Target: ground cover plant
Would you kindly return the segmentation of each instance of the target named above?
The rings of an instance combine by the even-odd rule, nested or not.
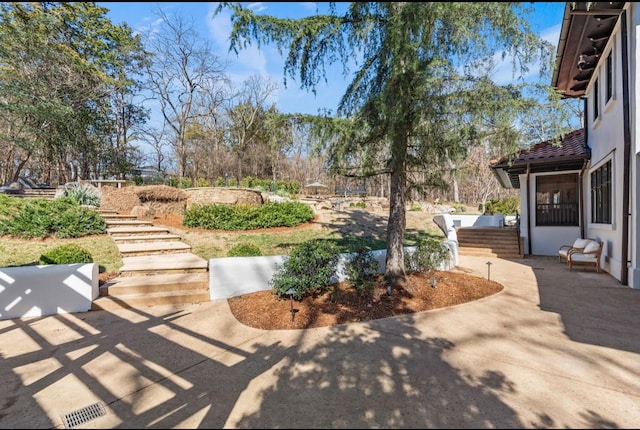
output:
[[[106,224],[103,218],[94,210],[82,206],[74,199],[70,197],[62,197],[51,200],[42,198],[28,199],[22,199],[15,197],[0,195],[0,235],[7,235],[22,238],[36,238],[43,239],[49,237],[66,238],[86,236],[96,234],[106,233]]]

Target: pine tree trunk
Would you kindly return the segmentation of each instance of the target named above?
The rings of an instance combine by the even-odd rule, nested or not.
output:
[[[390,295],[393,288],[403,286],[405,281],[404,250],[403,242],[406,228],[406,187],[405,158],[406,150],[398,148],[394,153],[392,162],[393,166],[391,174],[390,202],[389,215],[387,229],[387,250],[386,257],[385,278],[387,286],[387,294]],[[404,146],[395,144],[394,146]]]

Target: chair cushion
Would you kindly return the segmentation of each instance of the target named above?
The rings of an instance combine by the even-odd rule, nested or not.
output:
[[[573,248],[580,248],[580,249],[584,248],[591,242],[593,242],[589,239],[585,239],[577,238],[573,245]]]
[[[594,252],[598,250],[600,245],[597,241],[589,241],[589,242],[584,248],[583,252],[586,253]]]
[[[587,255],[580,253],[576,253],[572,254],[568,257],[571,261],[572,262],[576,263],[585,262],[591,262],[595,263],[596,261],[596,254],[587,254]]]

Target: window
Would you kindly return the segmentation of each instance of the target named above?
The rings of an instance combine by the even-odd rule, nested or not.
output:
[[[613,95],[613,68],[612,53],[610,52],[607,57],[606,62],[606,99],[605,103],[607,103],[612,99]]]
[[[597,78],[594,82],[593,93],[594,94],[593,98],[594,122],[599,116],[599,85],[598,80]]]
[[[612,184],[611,179],[612,173],[611,171],[612,163],[610,159],[609,161],[593,172],[591,174],[591,219],[592,223],[611,224],[612,218]]]
[[[578,199],[578,173],[568,174],[540,176],[536,176],[536,226],[579,226]]]

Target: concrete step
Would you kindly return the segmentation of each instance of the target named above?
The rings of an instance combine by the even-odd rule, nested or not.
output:
[[[169,242],[163,241],[161,242],[133,243],[125,243],[117,244],[118,249],[123,257],[153,255],[176,254],[191,252],[191,246],[185,243],[178,241]]]
[[[170,233],[169,229],[165,227],[149,226],[132,226],[126,225],[123,226],[107,228],[107,233],[114,237],[128,236],[137,235],[154,235],[159,234]]]
[[[208,268],[208,261],[191,253],[184,253],[180,254],[172,254],[122,257],[123,266],[120,269],[120,276],[135,276],[165,274],[190,273],[207,272]]]
[[[180,236],[175,234],[166,233],[164,234],[153,234],[117,236],[112,236],[112,238],[116,244],[133,243],[158,242],[169,242],[178,241],[182,238]]]
[[[209,286],[209,273],[201,273],[177,274],[170,274],[143,276],[125,277],[120,276],[112,280],[100,287],[100,296],[109,296],[120,297],[126,295],[158,293],[162,292],[169,293],[173,293],[185,290],[208,290]]]

